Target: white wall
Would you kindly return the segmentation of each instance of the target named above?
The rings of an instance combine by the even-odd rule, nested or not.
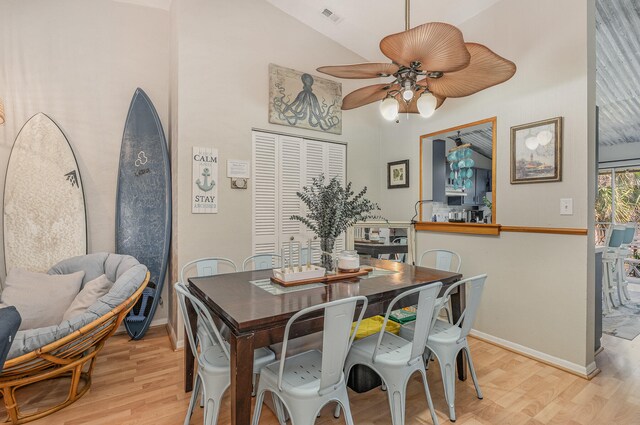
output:
[[[317,75],[316,68],[323,65],[363,62],[362,58],[301,23],[263,0],[219,2],[200,0],[182,0],[172,5],[177,51],[177,81],[173,81],[172,104],[176,101],[179,112],[177,122],[173,122],[174,164],[179,170],[174,175],[174,189],[179,194],[173,209],[178,221],[174,223],[174,241],[178,248],[173,255],[173,281],[177,279],[179,267],[191,260],[205,256],[222,256],[230,258],[240,265],[243,259],[251,254],[251,237],[252,180],[248,190],[232,190],[226,175],[226,159],[251,159],[251,128],[266,129],[309,137],[348,142],[347,176],[357,188],[367,185],[371,199],[378,200],[377,176],[382,173],[378,166],[379,129],[376,120],[371,120],[378,108],[373,106],[343,113],[343,135],[339,135],[268,124],[268,64],[272,63]],[[219,212],[215,214],[191,214],[191,150],[193,146],[214,147],[219,150]],[[360,86],[361,82],[343,81],[343,95]]]
[[[5,170],[13,142],[22,125],[37,112],[45,112],[61,127],[75,152],[84,185],[87,209],[89,252],[105,251],[113,252],[115,243],[115,195],[120,146],[124,124],[132,95],[138,86],[144,89],[154,103],[165,127],[168,123],[169,63],[169,11],[104,0],[3,0],[0,5],[0,96],[4,101],[7,122],[0,127],[0,187],[4,187]],[[166,304],[157,311],[156,319],[166,318]],[[5,277],[3,264],[0,268],[0,276]],[[5,257],[0,245],[0,257]],[[43,180],[47,176],[33,176]]]
[[[497,115],[497,222],[502,225],[588,229],[593,213],[593,200],[589,198],[594,173],[594,130],[592,116],[594,76],[588,74],[588,46],[592,49],[594,23],[591,11],[593,1],[574,0],[552,1],[502,0],[460,26],[467,41],[479,42],[516,63],[518,71],[510,81],[466,98],[449,100],[428,120],[400,117],[400,124],[382,122],[381,167],[389,161],[411,158],[411,189],[386,190],[385,176],[379,178],[384,211],[389,219],[405,219],[413,215],[413,205],[419,198],[419,135]],[[490,336],[523,346],[577,371],[584,373],[593,361],[593,287],[592,236],[575,236],[517,233],[503,233],[498,237],[418,232],[418,252],[435,247],[452,249],[462,254],[465,277],[487,272],[489,276],[475,329]],[[511,185],[509,179],[510,157],[509,127],[557,116],[564,116],[563,176],[560,183]],[[573,198],[574,215],[559,216],[559,198]],[[429,199],[431,179],[427,171],[426,190],[423,199]]]

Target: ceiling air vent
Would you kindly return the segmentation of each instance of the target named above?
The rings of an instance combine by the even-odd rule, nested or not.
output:
[[[341,17],[330,10],[326,8],[322,11],[323,15],[334,23],[336,24],[342,21]]]

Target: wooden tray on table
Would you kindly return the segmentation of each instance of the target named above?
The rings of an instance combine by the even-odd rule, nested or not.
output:
[[[272,282],[285,287],[290,287],[308,284],[317,283],[329,283],[335,281],[343,280],[366,275],[374,269],[371,267],[360,267],[360,270],[356,272],[337,272],[336,274],[326,275],[322,277],[315,278],[309,279],[298,280],[286,282],[274,276],[270,278]]]

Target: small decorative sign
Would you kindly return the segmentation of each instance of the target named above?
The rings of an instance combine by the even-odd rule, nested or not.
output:
[[[250,162],[243,160],[227,160],[227,178],[242,178],[246,179],[250,178]]]
[[[193,183],[192,209],[192,213],[218,213],[218,190],[217,186],[218,180],[218,150],[214,148],[193,147],[193,153],[192,157],[193,163],[193,174],[192,179]]]

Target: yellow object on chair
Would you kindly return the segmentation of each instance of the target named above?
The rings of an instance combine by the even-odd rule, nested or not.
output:
[[[377,333],[381,330],[384,320],[384,316],[374,316],[369,318],[362,320],[358,329],[356,333],[355,340],[359,340],[366,337]],[[400,324],[389,320],[386,326],[386,331],[393,334],[398,335],[400,330]],[[352,326],[352,333],[355,327],[355,322]]]

